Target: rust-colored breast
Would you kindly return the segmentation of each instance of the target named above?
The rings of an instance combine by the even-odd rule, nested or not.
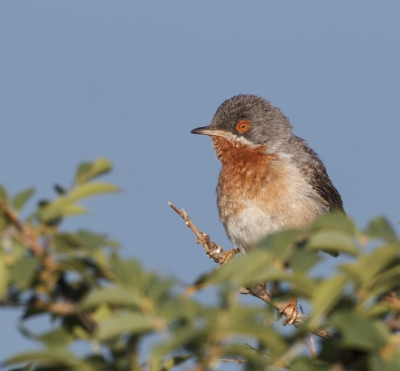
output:
[[[230,141],[221,137],[213,137],[213,142],[217,155],[221,162],[222,166],[217,189],[219,216],[232,243],[244,251],[265,235],[290,227],[303,227],[307,225],[318,215],[328,211],[326,206],[319,199],[309,182],[289,157],[278,154],[267,154],[265,146],[256,147],[236,141]]]
[[[256,202],[258,206],[266,211],[270,210],[271,214],[275,213],[275,209],[280,208],[280,198],[284,197],[286,185],[286,178],[284,169],[280,168],[280,164],[277,160],[277,156],[273,154],[267,154],[265,146],[254,147],[238,142],[233,142],[221,137],[213,137],[213,144],[218,157],[222,164],[218,187],[218,204],[220,211],[220,216],[222,221],[240,212],[246,205],[250,201]]]

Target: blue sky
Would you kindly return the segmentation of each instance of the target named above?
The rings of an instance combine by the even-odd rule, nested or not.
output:
[[[400,221],[400,104],[400,2],[346,1],[169,1],[162,2],[102,1],[15,1],[0,1],[0,152],[1,182],[13,193],[29,186],[36,186],[38,198],[51,197],[53,183],[69,185],[78,162],[106,155],[114,163],[115,171],[107,178],[124,188],[124,193],[88,202],[91,215],[68,220],[62,227],[66,229],[88,228],[108,234],[123,243],[123,255],[138,258],[146,267],[167,275],[173,274],[186,282],[192,282],[204,271],[212,269],[214,263],[206,258],[189,230],[167,205],[169,200],[186,210],[200,229],[210,234],[215,242],[230,246],[218,218],[215,199],[215,189],[220,166],[213,152],[209,138],[191,135],[190,129],[208,124],[220,102],[239,93],[251,93],[267,98],[290,118],[295,134],[307,140],[322,158],[335,185],[342,195],[347,213],[363,227],[373,216],[386,215],[394,224]],[[0,324],[4,335],[0,340],[0,359],[34,345],[22,339],[15,329],[17,316],[3,309]]]

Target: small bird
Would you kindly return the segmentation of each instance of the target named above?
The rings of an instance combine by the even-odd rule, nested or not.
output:
[[[343,210],[343,203],[339,193],[332,183],[322,162],[316,153],[307,145],[306,141],[294,135],[288,118],[283,115],[279,108],[272,106],[270,102],[258,96],[241,94],[224,101],[217,109],[210,126],[195,128],[191,133],[211,136],[216,154],[222,165],[217,188],[217,202],[220,219],[231,242],[244,253],[262,238],[269,234],[291,227],[300,228],[307,226],[319,215],[335,210]],[[286,322],[292,324],[298,315],[297,300],[293,299],[281,309],[281,313],[290,307]],[[337,256],[338,252],[328,251],[332,256]]]

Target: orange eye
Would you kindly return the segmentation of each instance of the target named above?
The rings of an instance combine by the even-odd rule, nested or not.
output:
[[[250,122],[247,120],[242,120],[237,123],[236,128],[238,132],[243,133],[247,132],[250,128]]]

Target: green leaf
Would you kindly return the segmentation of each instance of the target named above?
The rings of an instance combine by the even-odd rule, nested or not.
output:
[[[90,162],[82,162],[78,167],[76,173],[76,183],[83,183],[85,178],[86,178],[86,174],[88,174],[92,166],[92,163]]]
[[[369,293],[375,296],[378,296],[392,290],[397,290],[400,286],[400,265],[397,265],[394,267],[386,270],[375,277],[368,285],[369,289]]]
[[[156,323],[149,317],[141,313],[125,313],[115,315],[108,321],[101,326],[98,332],[97,337],[98,341],[106,341],[118,337],[123,334],[140,334],[152,331],[163,324],[160,322],[156,327]]]
[[[5,259],[3,254],[0,254],[0,299],[3,298],[7,291],[9,283],[9,277],[10,275],[9,270],[6,264]]]
[[[40,341],[50,348],[53,347],[59,347],[68,345],[73,339],[73,337],[68,333],[64,327],[60,327],[40,335],[35,338]]]
[[[378,302],[371,307],[369,308],[365,311],[362,313],[368,318],[377,318],[381,316],[383,316],[389,312],[390,312],[390,306],[386,303]]]
[[[16,364],[24,362],[35,362],[36,365],[45,366],[55,366],[64,367],[68,369],[78,369],[84,371],[95,371],[94,369],[78,359],[70,352],[63,348],[57,349],[54,348],[41,351],[33,352],[28,352],[16,355],[7,359],[3,364],[8,365]]]
[[[21,290],[27,289],[29,286],[33,278],[38,267],[39,260],[35,257],[23,257],[18,260],[13,266],[11,270],[11,281],[17,285]]]
[[[32,363],[28,363],[26,366],[15,368],[10,369],[9,371],[32,371],[32,367],[33,367]]]
[[[31,198],[35,191],[35,189],[34,188],[31,188],[24,190],[15,195],[15,196],[12,201],[13,206],[16,211],[20,211],[24,206],[29,199]]]
[[[91,232],[87,230],[79,230],[76,234],[76,236],[84,247],[92,249],[101,247],[107,245],[107,241],[108,241],[106,236],[102,234],[98,234]]]
[[[291,256],[289,261],[289,265],[293,268],[294,272],[307,272],[318,263],[318,262],[322,260],[316,253],[312,251],[308,251],[304,249],[296,249]]]
[[[342,295],[342,291],[344,287],[348,282],[348,278],[344,275],[338,275],[324,280],[317,286],[312,295],[313,311],[310,317],[309,326],[313,329],[319,326],[323,317],[327,315],[329,311],[338,301]]]
[[[283,261],[287,261],[291,254],[297,242],[303,233],[299,230],[295,229],[288,229],[283,231],[269,235],[258,243],[256,246],[259,248],[267,250],[273,254],[277,258]]]
[[[112,240],[107,237],[107,235],[103,234],[94,233],[88,230],[80,230],[74,235],[78,238],[81,243],[83,247],[90,249],[94,249],[107,246],[107,247],[118,248],[120,244],[116,241]]]
[[[90,294],[80,305],[83,309],[96,307],[104,303],[118,305],[126,305],[130,306],[139,304],[140,300],[137,290],[133,289],[129,289],[125,287],[111,287],[99,289]]]
[[[322,250],[332,250],[341,252],[356,256],[360,253],[354,243],[352,236],[345,232],[339,230],[335,231],[333,230],[324,229],[316,232],[311,235],[306,245],[306,248],[313,251]]]
[[[166,371],[171,369],[174,367],[175,367],[189,359],[193,357],[192,355],[186,354],[188,355],[183,355],[175,356],[164,362],[160,369],[160,371]]]
[[[379,248],[367,255],[360,256],[354,263],[348,264],[343,264],[340,269],[350,275],[360,287],[368,288],[375,280],[375,277],[381,272],[386,271],[397,261],[398,253],[398,247],[392,244],[390,244]]]
[[[175,333],[173,338],[168,341],[160,342],[153,347],[151,357],[151,361],[149,365],[149,371],[159,371],[162,366],[164,358],[172,353],[174,353],[178,350],[186,348],[193,349],[198,348],[200,344],[204,343],[206,340],[204,325],[201,330],[197,328],[193,328],[190,326],[186,326],[181,328],[179,332]]]
[[[54,244],[57,252],[61,253],[62,252],[66,253],[76,249],[81,246],[81,242],[79,238],[75,234],[69,233],[58,233],[54,238]]]
[[[196,301],[184,295],[180,295],[178,296],[170,297],[162,302],[158,307],[158,311],[162,316],[165,320],[175,321],[183,318],[192,320],[198,316],[201,309],[201,305]]]
[[[113,184],[105,182],[95,182],[91,183],[85,183],[77,186],[69,192],[69,198],[75,201],[84,198],[92,197],[97,195],[119,191],[119,188]]]
[[[7,218],[5,217],[4,212],[3,214],[0,210],[0,233],[1,233],[6,229],[8,222]]]
[[[343,347],[355,348],[363,350],[377,352],[388,340],[389,336],[389,332],[386,326],[382,322],[362,317],[354,312],[346,311],[341,311],[334,314],[330,320],[329,323],[339,329],[342,335],[340,343]]]
[[[223,329],[226,329],[232,333],[246,335],[252,335],[262,339],[265,335],[272,343],[276,343],[271,347],[280,347],[280,351],[283,351],[282,339],[279,334],[268,333],[270,329],[262,327],[262,318],[264,319],[266,312],[260,307],[255,307],[233,306],[226,311],[227,317],[226,321],[223,322]],[[276,340],[274,337],[275,334]],[[277,343],[281,342],[281,344]]]
[[[229,282],[237,286],[244,286],[269,280],[277,280],[284,279],[286,275],[283,262],[280,267],[276,264],[272,264],[273,256],[270,252],[260,249],[255,249],[247,254],[236,257],[221,267],[217,270],[213,270],[210,274],[202,277],[202,283],[208,283],[217,284]]]
[[[224,284],[229,283],[238,287],[243,286],[247,286],[264,282],[273,281],[283,281],[293,283],[302,288],[304,293],[309,292],[312,288],[312,281],[307,278],[304,274],[298,273],[292,273],[286,269],[283,261],[277,261],[273,259],[273,255],[268,251],[260,249],[255,249],[248,254],[237,257],[233,259],[223,266],[207,275],[202,277],[202,283],[215,284]]]
[[[81,184],[96,177],[111,171],[112,167],[111,163],[108,159],[104,158],[99,158],[90,163],[86,162],[79,165],[76,176],[76,183]]]
[[[372,220],[369,224],[365,232],[368,235],[373,238],[382,238],[388,240],[386,241],[391,241],[396,240],[396,235],[394,230],[386,218],[382,217],[378,217],[378,218]]]
[[[3,199],[3,200],[7,205],[9,201],[9,199],[8,193],[4,186],[0,185],[0,198]]]
[[[44,207],[40,212],[41,219],[45,222],[47,222],[57,218],[73,215],[82,214],[87,212],[87,209],[79,205],[74,203],[66,197],[62,196],[57,199]]]
[[[315,220],[310,227],[310,231],[315,231],[323,229],[340,230],[354,236],[356,229],[356,227],[353,221],[342,212],[339,211],[335,211],[330,213],[322,215]]]
[[[112,272],[115,276],[116,280],[126,286],[135,287],[139,286],[139,282],[143,282],[142,271],[141,265],[138,261],[131,259],[120,260],[118,259],[112,259]]]

